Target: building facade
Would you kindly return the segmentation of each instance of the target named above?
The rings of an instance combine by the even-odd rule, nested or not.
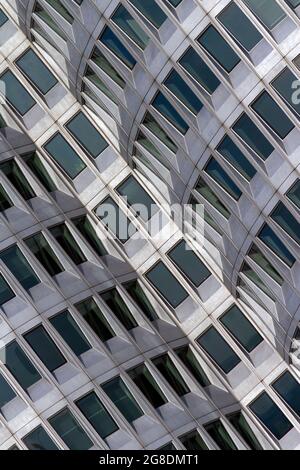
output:
[[[300,316],[300,0],[2,0],[0,14],[0,83],[1,87],[0,152],[0,361],[0,449],[236,449],[300,449],[300,331],[298,327]],[[118,216],[114,223],[106,217],[110,209]],[[178,224],[173,215],[182,212],[184,224]]]

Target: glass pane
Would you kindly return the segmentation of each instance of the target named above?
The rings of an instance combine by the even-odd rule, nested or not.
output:
[[[43,185],[46,189],[47,191],[52,192],[56,190],[57,189],[55,185],[37,154],[33,153],[35,154],[32,154],[27,156],[23,156],[24,159],[31,170],[37,178]]]
[[[61,2],[60,0],[46,0],[48,4],[54,8],[60,15],[70,23],[72,24],[74,19],[65,7]]]
[[[273,220],[279,224],[282,228],[284,230],[300,245],[300,224],[284,205],[281,201],[273,212],[271,216]]]
[[[120,377],[118,377],[102,385],[102,387],[105,392],[109,397],[114,404],[124,416],[130,424],[131,423],[143,415],[143,413],[141,409],[123,381]]]
[[[248,254],[248,256],[264,270],[268,275],[272,277],[272,279],[280,285],[282,285],[283,284],[284,280],[278,272],[268,260],[260,251],[255,245],[252,245],[252,247]]]
[[[157,28],[158,28],[162,25],[167,18],[166,14],[163,11],[154,0],[128,0]]]
[[[91,328],[100,339],[100,340],[104,342],[110,339],[115,336],[115,334],[108,322],[100,310],[94,299],[90,298],[79,303],[75,305],[77,309]]]
[[[2,27],[8,20],[8,18],[2,10],[0,8],[0,27]]]
[[[202,387],[206,387],[206,386],[210,385],[210,382],[202,368],[193,353],[191,349],[187,346],[180,347],[182,348],[175,349],[175,352],[195,378]]]
[[[109,291],[101,294],[102,299],[103,299],[121,323],[125,328],[125,329],[129,331],[134,328],[138,326],[137,322],[136,322],[124,301],[116,289],[113,289]]]
[[[47,94],[58,82],[56,79],[47,67],[42,61],[35,53],[32,49],[31,48],[16,61],[17,65],[22,71],[25,75],[38,89],[43,95]]]
[[[91,60],[100,68],[115,82],[122,88],[125,88],[126,82],[100,51],[96,48],[95,48],[91,57]]]
[[[79,356],[85,352],[91,349],[91,346],[83,334],[80,328],[73,318],[71,314],[67,311],[66,311],[50,319],[51,323],[71,349],[72,349],[76,356]]]
[[[11,246],[11,247],[0,253],[1,260],[5,263],[8,268],[20,283],[24,289],[28,291],[30,289],[40,283],[40,281],[22,253],[19,248],[15,245]]]
[[[33,190],[29,184],[26,178],[23,174],[20,167],[16,163],[13,159],[3,163],[0,166],[1,171],[4,173],[10,182],[25,200],[28,200],[36,196]]]
[[[51,425],[69,448],[71,450],[88,450],[94,445],[86,433],[76,420],[71,412],[67,408],[48,420]]]
[[[135,302],[150,321],[153,321],[159,318],[150,302],[145,293],[140,285],[137,281],[129,281],[131,282],[125,284],[124,286],[127,291],[131,296]]]
[[[0,184],[0,212],[1,212],[13,206],[13,204],[2,186]]]
[[[64,269],[47,241],[41,232],[29,238],[25,239],[25,242],[28,247],[51,276],[54,276],[62,272]]]
[[[67,38],[61,29],[52,18],[47,11],[42,8],[40,4],[36,2],[34,10],[34,13],[40,18],[57,34],[66,41],[68,39]],[[40,24],[36,23],[35,22],[34,27],[36,31],[38,28],[38,32],[48,41],[49,41],[48,36],[44,31],[39,25]],[[52,46],[54,42],[54,38],[51,42]]]
[[[230,73],[241,60],[235,52],[218,31],[211,25],[210,25],[203,34],[199,37],[197,41],[204,47],[206,51],[210,53],[213,58],[224,68],[226,72]]]
[[[66,363],[65,359],[54,342],[43,327],[39,326],[33,330],[28,333],[24,334],[24,337],[41,360],[49,370],[51,373]]]
[[[8,369],[18,382],[25,391],[41,379],[41,376],[16,341],[14,341],[6,346],[5,347],[5,364]]]
[[[297,181],[289,191],[288,190],[287,196],[300,210],[300,180],[297,180]]]
[[[202,450],[208,450],[208,448],[201,437],[197,431],[193,431],[179,438],[181,442],[187,450],[195,451]]]
[[[234,306],[229,309],[220,319],[221,322],[237,340],[249,353],[253,351],[263,340],[263,339],[252,324],[250,322],[243,314],[238,307],[234,305]]]
[[[165,355],[151,360],[158,369],[164,378],[170,385],[180,397],[190,392],[188,387],[168,355]]]
[[[59,244],[70,258],[71,258],[76,265],[86,262],[86,258],[79,247],[73,236],[65,224],[61,224],[50,229],[51,234],[53,235]]]
[[[210,272],[186,242],[183,240],[174,248],[168,252],[168,256],[193,284],[198,288],[211,274]]]
[[[240,358],[237,355],[224,339],[221,335],[214,327],[210,327],[197,341],[202,347],[221,368],[226,374],[227,374],[241,362]]]
[[[22,439],[26,446],[29,450],[59,450],[55,443],[52,440],[46,432],[42,426],[39,426],[29,434],[25,437]]]
[[[188,294],[184,288],[180,284],[174,276],[164,264],[161,260],[159,263],[146,274],[146,277],[160,293],[170,304],[174,308],[178,307],[188,296]]]
[[[121,30],[125,32],[137,45],[143,49],[146,47],[149,41],[149,38],[133,17],[130,14],[122,4],[117,9],[114,14],[111,18],[112,21],[119,26]]]
[[[233,427],[236,429],[250,449],[253,450],[263,450],[263,448],[260,444],[254,433],[247,422],[245,418],[241,412],[238,412],[234,414],[229,416],[228,417],[228,418]]]
[[[271,30],[286,17],[285,13],[275,0],[243,0],[246,5],[252,10],[267,28]]]
[[[205,172],[209,174],[225,191],[237,201],[241,197],[242,193],[238,187],[228,175],[218,162],[212,157],[209,162],[205,168]]]
[[[124,197],[127,203],[130,207],[133,206],[133,210],[140,215],[140,216],[146,223],[151,216],[155,214],[159,210],[156,204],[144,188],[138,183],[134,177],[131,176],[115,189],[123,197]]]
[[[0,308],[4,304],[10,300],[15,297],[15,295],[6,281],[3,277],[4,276],[0,275]]]
[[[202,178],[199,178],[199,179],[195,188],[195,190],[201,194],[204,199],[208,201],[211,205],[227,219],[229,219],[230,215],[231,215],[229,211],[226,206],[225,206]],[[206,209],[204,213],[207,213]]]
[[[4,406],[16,397],[16,395],[14,391],[1,374],[0,375],[0,408],[4,407]]]
[[[265,161],[271,154],[275,149],[247,115],[243,114],[236,123],[233,127],[233,129],[248,146],[255,152]]]
[[[252,165],[240,150],[230,138],[227,135],[218,146],[217,150],[236,170],[249,181],[254,177],[256,173],[257,173],[255,169]]]
[[[73,136],[93,158],[98,157],[108,146],[107,142],[81,111],[66,125],[67,128]]]
[[[300,115],[300,105],[294,97],[294,89],[295,91],[294,83],[298,84],[298,78],[286,67],[280,74],[272,83],[272,85],[282,98]]]
[[[104,256],[108,254],[106,250],[97,235],[96,232],[93,227],[87,216],[84,216],[73,219],[72,220],[75,225],[80,232],[90,244],[95,251],[100,257]]]
[[[144,364],[127,372],[131,378],[137,386],[149,401],[155,408],[159,407],[167,403],[166,399],[158,385],[149,371]]]
[[[191,111],[196,115],[199,113],[203,106],[201,102],[195,94],[181,77],[175,70],[173,70],[168,77],[164,82],[164,85]]]
[[[129,239],[136,231],[135,227],[111,197],[107,197],[95,210],[96,214],[99,218],[110,231],[119,239],[122,244],[126,243]]]
[[[209,68],[193,48],[189,48],[188,50],[179,61],[179,63],[199,84],[210,94],[214,93],[214,92],[221,83],[219,80]]]
[[[287,371],[272,384],[272,386],[274,389],[280,396],[291,408],[299,417],[300,415],[300,385],[290,372]]]
[[[176,153],[178,149],[176,145],[151,115],[152,114],[146,113],[143,123],[143,125],[147,128],[165,145],[174,153]]]
[[[134,58],[128,50],[119,39],[113,32],[109,27],[106,27],[102,35],[101,36],[100,41],[114,54],[125,64],[128,68],[133,69],[136,64],[136,60]]]
[[[222,421],[216,421],[214,422],[204,426],[205,429],[221,450],[237,450],[237,448],[227,431],[221,422]]]
[[[168,120],[179,132],[185,135],[189,128],[188,124],[184,120],[181,116],[170,103],[160,91],[158,93],[152,103],[152,106]]]
[[[21,116],[23,116],[37,103],[13,74],[12,72],[8,70],[0,76],[0,80],[3,81],[3,86],[5,86],[5,99],[18,111]]]
[[[102,439],[104,439],[119,429],[117,425],[105,408],[101,402],[96,394],[93,392],[86,396],[76,401],[76,404],[81,411]]]
[[[278,440],[282,439],[293,427],[289,420],[286,417],[280,409],[268,395],[265,391],[249,406],[251,410],[257,417]]]
[[[45,149],[50,155],[67,174],[71,179],[76,178],[86,167],[85,163],[81,159],[75,151],[69,144],[62,135],[58,133],[44,146]]]
[[[296,261],[296,260],[286,247],[285,245],[278,237],[270,227],[266,224],[260,232],[259,237],[270,249],[290,267],[292,267]]]

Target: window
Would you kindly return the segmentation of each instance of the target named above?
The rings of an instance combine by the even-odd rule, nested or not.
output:
[[[140,390],[150,402],[155,409],[167,403],[167,401],[161,390],[153,377],[145,365],[141,365],[131,370],[128,373],[131,378]]]
[[[15,63],[24,74],[34,85],[43,95],[46,95],[58,82],[54,76],[32,49],[28,49]]]
[[[255,168],[252,165],[247,159],[234,142],[227,136],[226,136],[218,146],[217,150],[227,162],[231,164],[239,173],[249,181],[255,176],[256,172]]]
[[[67,311],[65,311],[51,318],[50,322],[57,331],[75,354],[78,358],[82,354],[91,349],[91,346],[71,314]]]
[[[170,357],[166,353],[166,355],[158,357],[151,360],[158,369],[164,378],[180,397],[190,392],[188,387],[178,371]]]
[[[86,258],[79,247],[73,236],[65,224],[61,224],[50,228],[50,231],[59,244],[76,265],[78,265],[87,261]]]
[[[123,381],[120,377],[117,377],[112,380],[102,385],[102,387],[105,392],[109,397],[114,404],[125,417],[129,423],[131,423],[143,415],[143,413],[141,409]]]
[[[0,388],[1,392],[0,397],[0,408],[2,408],[8,403],[16,397],[16,395],[14,391],[1,374],[0,375]]]
[[[182,361],[186,367],[192,374],[199,384],[203,387],[209,386],[210,382],[202,368],[199,363],[194,354],[189,346],[185,346],[175,349],[175,352]]]
[[[81,159],[75,151],[69,144],[63,136],[58,132],[44,147],[45,149],[50,155],[66,173],[71,179],[76,178],[86,167],[85,163]]]
[[[107,320],[96,303],[93,298],[89,298],[77,304],[76,303],[76,307],[84,319],[99,338],[100,340],[104,342],[114,337],[115,334]]]
[[[248,116],[244,113],[235,124],[233,127],[234,132],[264,161],[271,155],[274,150],[274,148],[269,142],[263,134],[256,126]]]
[[[291,237],[300,245],[300,224],[284,205],[281,201],[271,215],[271,218]]]
[[[170,442],[165,445],[159,448],[159,450],[164,451],[175,451],[177,450],[175,446],[172,442]]]
[[[208,448],[201,437],[197,431],[193,431],[186,434],[183,436],[179,437],[179,439],[183,445],[187,450],[195,451],[202,450],[208,450]]]
[[[147,0],[147,3],[143,0],[128,0],[157,28],[160,28],[161,26],[167,18],[167,17],[163,10],[159,7],[155,1],[156,0]]]
[[[89,67],[88,66],[85,72],[85,76],[88,80],[90,82],[94,85],[113,102],[118,105],[118,102],[115,96],[112,92],[94,71]],[[83,87],[82,91],[83,91],[95,101],[101,105],[101,102],[95,94],[85,85],[83,85]]]
[[[182,239],[176,246],[167,253],[168,256],[190,281],[197,287],[198,287],[206,280],[211,276],[210,272],[198,257],[187,243]]]
[[[222,24],[231,34],[237,41],[240,44],[247,50],[245,51],[250,51],[260,42],[263,37],[259,32],[254,25],[242,11],[234,2],[231,2],[217,17]]]
[[[237,450],[237,448],[221,421],[219,420],[216,421],[208,424],[204,426],[205,429],[210,436],[216,443],[221,450]]]
[[[285,373],[274,382],[272,383],[272,387],[278,394],[289,406],[299,417],[300,415],[300,385],[294,377],[290,372],[286,371]]]
[[[140,48],[144,50],[149,42],[149,38],[137,22],[131,15],[123,5],[120,5],[115,12],[111,18],[111,20],[137,44]]]
[[[279,76],[274,79],[271,83],[273,87],[286,102],[295,110],[298,115],[300,115],[300,103],[297,104],[297,100],[293,99],[293,90],[295,89],[293,86],[294,83],[298,83],[298,78],[286,67],[279,75]]]
[[[224,372],[226,375],[237,366],[241,361],[240,359],[234,351],[223,338],[219,332],[213,327],[210,327],[207,331],[198,338],[197,341],[199,344],[206,352],[217,364]]]
[[[47,332],[41,325],[33,330],[23,335],[26,341],[27,341],[37,355],[47,368],[52,373],[57,369],[62,366],[67,362],[64,357],[61,353],[56,345]]]
[[[245,348],[248,353],[252,352],[263,340],[263,339],[249,320],[247,319],[236,305],[233,305],[220,319],[221,322],[239,343]]]
[[[118,238],[121,243],[126,243],[129,239],[136,231],[135,227],[111,197],[109,195],[95,210],[96,214],[99,218],[112,233]]]
[[[152,103],[152,106],[168,121],[182,134],[185,135],[189,128],[187,124],[181,116],[165,97],[161,92],[158,92]]]
[[[195,188],[196,191],[206,200],[219,212],[227,219],[229,219],[230,215],[231,215],[229,211],[226,206],[225,206],[211,189],[205,181],[200,177]]]
[[[275,302],[276,302],[276,299],[271,291],[262,280],[260,276],[246,263],[244,263],[242,267],[241,273],[243,274],[253,283],[263,292]]]
[[[243,414],[239,411],[227,417],[229,421],[235,429],[240,435],[251,450],[264,450],[260,444],[251,428],[248,423]]]
[[[5,359],[4,363],[9,371],[24,390],[26,391],[33,385],[38,382],[41,378],[39,373],[20,347],[16,341],[13,342],[5,346]]]
[[[0,275],[0,308],[4,304],[10,300],[16,296],[2,275]]]
[[[36,102],[10,70],[9,70],[0,75],[0,80],[2,81],[5,88],[5,98],[14,108],[22,117],[36,104]]]
[[[104,293],[100,293],[102,298],[124,327],[125,329],[129,331],[132,329],[137,327],[138,325],[133,317],[124,301],[116,289],[112,289]]]
[[[238,201],[242,194],[241,190],[238,187],[228,175],[218,162],[212,157],[205,168],[205,172],[210,175],[210,177],[214,180],[232,197],[237,201]]]
[[[176,97],[182,103],[194,114],[196,115],[199,113],[203,106],[202,102],[198,98],[195,94],[181,77],[174,69],[172,71],[164,82],[165,87],[169,89]]]
[[[149,281],[158,291],[173,308],[177,307],[188,297],[188,293],[186,291],[177,280],[173,274],[169,270],[164,263],[160,261],[146,274],[146,277]]]
[[[143,125],[163,143],[171,152],[175,153],[178,151],[178,147],[176,145],[169,137],[166,133],[152,116],[150,113],[146,113],[143,123]]]
[[[189,48],[188,50],[179,61],[179,63],[183,68],[187,72],[210,94],[213,94],[214,92],[221,83],[219,80],[193,48]]]
[[[37,155],[35,152],[34,154],[24,155],[22,156],[29,167],[33,173],[42,184],[45,188],[47,191],[51,192],[56,191],[56,187],[54,183],[50,177],[41,160]]]
[[[64,271],[64,269],[47,241],[42,233],[39,233],[29,238],[25,239],[25,243],[31,251],[43,266],[49,274],[50,276],[54,276]]]
[[[70,14],[63,4],[62,4],[60,0],[46,0],[48,4],[52,7],[66,20],[71,24],[73,23],[74,19]]]
[[[133,176],[129,176],[123,183],[116,188],[119,195],[125,198],[127,203],[130,207],[133,206],[133,210],[146,222],[158,211],[158,207],[148,193],[137,181]]]
[[[25,177],[20,168],[14,160],[10,160],[0,164],[0,169],[6,176],[10,182],[19,193],[26,201],[36,196],[33,190],[29,184],[26,177]]]
[[[124,284],[124,287],[138,306],[149,320],[152,321],[156,320],[159,318],[145,293],[144,293],[143,289],[137,280],[134,280]]]
[[[93,443],[73,415],[68,409],[65,409],[60,412],[48,420],[57,433],[69,448],[71,450],[86,450],[90,449],[93,445]]]
[[[49,28],[50,28],[64,40],[66,41],[67,38],[60,28],[45,9],[37,2],[36,2],[34,10],[34,12],[42,21],[46,23]],[[49,37],[40,26],[36,21],[33,25],[35,30],[39,30],[38,31],[47,41],[49,41]],[[53,39],[51,42],[52,46],[54,42],[54,40]]]
[[[281,139],[285,139],[290,132],[294,129],[294,125],[286,115],[282,109],[265,90],[260,96],[251,106],[252,108],[267,124]]]
[[[37,428],[32,431],[26,436],[22,439],[24,443],[29,450],[59,450],[57,446],[49,436],[46,432],[42,426],[38,426]]]
[[[0,212],[1,212],[13,206],[13,204],[2,186],[0,184]]]
[[[299,178],[296,182],[288,192],[287,194],[288,200],[289,198],[300,210],[300,180]]]
[[[109,27],[106,27],[102,35],[101,36],[100,41],[114,54],[130,69],[132,70],[136,64],[136,60],[134,58],[128,50],[113,32]]]
[[[275,28],[286,16],[285,12],[282,9],[275,0],[243,0],[244,2],[249,8],[259,19],[263,23],[267,29],[271,30]]]
[[[116,70],[110,63],[106,58],[98,49],[99,48],[94,48],[93,55],[92,53],[91,60],[102,70],[119,86],[123,89],[125,88],[126,84],[125,80],[124,80]]]
[[[297,8],[300,4],[300,0],[285,0],[285,1],[293,10]]]
[[[2,27],[8,20],[8,18],[2,10],[0,8],[0,27]]]
[[[263,392],[258,398],[249,405],[250,409],[254,414],[274,436],[279,440],[283,438],[293,427],[289,420],[286,417],[281,410],[269,396],[266,392]]]
[[[7,267],[12,273],[20,283],[24,289],[28,291],[30,289],[40,283],[40,281],[24,256],[20,249],[15,245],[14,245],[0,253],[0,259],[5,263]]]
[[[278,257],[290,267],[292,267],[296,261],[294,257],[289,251],[284,244],[266,223],[261,231],[258,236],[262,242],[266,244]]]
[[[104,439],[119,429],[117,425],[110,415],[104,407],[95,392],[92,392],[84,397],[76,401],[77,406],[99,435],[103,439]]]
[[[218,31],[211,25],[207,29],[197,40],[208,53],[224,68],[226,72],[230,73],[236,66],[241,60],[232,48],[226,41]]]
[[[88,153],[94,158],[98,157],[108,146],[107,142],[82,112],[79,112],[73,119],[66,124],[66,128]]]
[[[108,254],[106,250],[101,242],[98,237],[95,230],[92,225],[87,216],[82,216],[71,220],[83,236],[89,243],[97,254],[101,257],[106,255]]]
[[[282,285],[284,281],[284,280],[278,272],[268,260],[254,244],[253,244],[249,252],[248,251],[248,256],[265,271],[268,275],[272,277],[272,279],[280,285]]]

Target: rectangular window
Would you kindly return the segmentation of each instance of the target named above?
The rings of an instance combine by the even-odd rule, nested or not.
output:
[[[125,329],[129,331],[132,329],[137,327],[138,325],[136,321],[133,317],[127,306],[122,298],[116,289],[112,289],[104,293],[100,293],[102,298],[108,306],[124,327]]]
[[[26,436],[22,439],[28,450],[60,450],[57,446],[49,436],[46,432],[42,426],[38,426],[37,428],[32,431]]]
[[[89,154],[94,158],[98,157],[108,146],[106,141],[98,131],[91,123],[89,119],[81,112],[80,112],[66,124],[66,127],[72,135],[86,151]]]
[[[216,443],[218,446],[220,450],[237,450],[237,448],[224,426],[220,420],[215,421],[204,426],[205,430]]]
[[[120,196],[126,198],[126,203],[146,222],[159,210],[156,204],[145,189],[141,186],[133,176],[129,176],[123,183],[116,188],[116,190]]]
[[[0,253],[0,259],[5,263],[7,267],[12,273],[26,291],[30,289],[40,283],[40,279],[38,278],[21,251],[17,246],[18,245],[13,245]]]
[[[198,98],[195,94],[181,77],[173,68],[173,70],[164,82],[165,87],[169,89],[176,97],[182,103],[194,114],[196,115],[199,113],[203,106],[202,102]]]
[[[72,219],[72,221],[76,227],[80,232],[83,236],[89,243],[97,254],[101,257],[106,255],[108,254],[106,250],[97,235],[95,230],[92,225],[87,216],[83,216]]]
[[[93,62],[103,71],[119,86],[123,89],[125,88],[126,84],[126,82],[101,52],[95,46],[93,53],[91,57],[91,61]]]
[[[210,177],[214,180],[232,197],[237,201],[241,198],[242,192],[217,161],[212,157],[205,168],[205,172],[210,175]]]
[[[65,311],[51,318],[50,322],[57,331],[75,354],[78,357],[87,351],[91,349],[91,346],[78,325],[75,321],[72,315],[67,311]]]
[[[298,84],[298,78],[291,72],[289,68],[285,68],[272,82],[271,84],[273,87],[283,99],[285,101],[294,109],[300,117],[300,104],[297,99],[294,99],[294,90],[297,94],[297,92],[294,86],[295,83]]]
[[[62,4],[60,0],[46,0],[46,2],[60,14],[63,18],[71,24],[73,23],[74,19],[63,4]]]
[[[162,128],[152,116],[150,113],[146,113],[144,120],[142,124],[164,144],[171,152],[176,153],[177,153],[178,149],[176,145],[170,138]]]
[[[0,212],[2,212],[13,206],[13,204],[3,187],[0,184]]]
[[[99,338],[100,340],[104,342],[114,337],[115,334],[107,320],[96,303],[93,298],[89,298],[77,304],[76,303],[76,307],[84,319]]]
[[[0,408],[2,408],[8,403],[16,397],[16,395],[14,391],[1,374],[0,375],[0,391],[1,389],[0,398]]]
[[[27,246],[49,274],[50,276],[54,276],[64,271],[64,269],[55,254],[47,241],[42,233],[38,233],[33,236],[28,238],[24,240]]]
[[[298,179],[294,185],[292,187],[286,194],[289,200],[292,201],[300,210],[300,179]]]
[[[73,236],[65,224],[60,224],[49,229],[51,233],[57,241],[58,243],[75,264],[78,265],[87,261],[86,258],[79,247]]]
[[[61,438],[63,440],[70,450],[87,450],[91,448],[94,444],[83,429],[70,411],[66,408],[51,418],[50,417],[49,422],[54,429]]]
[[[85,163],[81,159],[79,156],[62,135],[58,132],[44,147],[49,154],[58,164],[66,173],[71,179],[75,179],[86,167]]]
[[[248,116],[244,113],[235,124],[232,129],[260,158],[265,161],[271,154],[274,150],[274,148],[266,138],[264,135],[257,127]]]
[[[169,270],[164,263],[160,261],[146,274],[146,277],[149,281],[158,291],[166,300],[170,305],[174,308],[178,307],[188,296],[188,294],[175,277]]]
[[[103,440],[110,435],[118,430],[119,428],[108,412],[103,405],[98,397],[94,391],[84,397],[76,401],[77,406]]]
[[[248,256],[258,265],[270,276],[271,276],[273,280],[282,286],[284,280],[282,277],[274,267],[269,261],[254,244],[253,244],[249,252],[248,251]]]
[[[137,22],[131,15],[123,5],[120,5],[115,12],[111,18],[111,20],[137,44],[140,48],[144,50],[149,42],[149,38]]]
[[[206,29],[206,30],[197,40],[208,53],[223,67],[226,72],[230,73],[236,66],[241,60],[239,57],[218,31],[211,25]]]
[[[109,27],[106,27],[99,40],[117,57],[130,69],[132,70],[136,64],[136,61],[132,55],[119,39]]]
[[[244,2],[249,8],[259,19],[263,23],[267,29],[271,30],[275,28],[286,16],[285,12],[282,9],[276,1],[277,0],[243,0]]]
[[[119,207],[113,199],[109,195],[95,210],[95,212],[98,217],[103,223],[118,239],[123,244],[127,242],[132,235],[137,231],[135,226],[133,224]]]
[[[186,449],[192,451],[208,450],[207,446],[204,442],[202,438],[196,430],[188,433],[183,436],[179,437],[179,439],[185,448]]]
[[[192,374],[199,384],[203,387],[209,386],[210,382],[195,356],[189,346],[184,346],[179,348],[175,349],[175,352],[187,368]]]
[[[249,181],[254,177],[257,172],[250,162],[248,160],[233,141],[227,135],[225,137],[216,149],[223,158],[229,163],[244,177]]]
[[[210,327],[207,331],[198,338],[197,341],[199,344],[206,352],[217,364],[224,372],[226,375],[237,366],[241,361],[240,359],[234,351],[228,344],[221,335],[214,327]]]
[[[230,215],[231,215],[228,209],[211,189],[207,183],[200,177],[195,188],[195,190],[219,212],[227,219],[229,219]],[[204,213],[207,213],[206,209]]]
[[[14,75],[9,69],[1,75],[0,79],[5,87],[5,98],[14,108],[22,117],[36,104],[36,102],[21,83]]]
[[[295,257],[294,257],[286,247],[284,243],[280,240],[273,230],[266,224],[261,231],[258,236],[259,236],[260,240],[264,243],[283,261],[290,267],[292,267],[296,261]]]
[[[285,373],[274,382],[272,383],[272,387],[291,409],[300,417],[300,385],[298,382],[290,372],[286,371]]]
[[[4,363],[9,371],[24,390],[26,391],[33,385],[38,382],[41,378],[41,376],[30,360],[28,358],[23,351],[16,341],[13,342],[5,346],[5,359]]]
[[[180,397],[190,392],[190,390],[181,376],[170,357],[166,353],[166,355],[158,357],[152,360],[153,363],[157,368],[160,372],[164,378]]]
[[[250,51],[264,38],[259,32],[254,25],[242,11],[234,2],[231,2],[217,17],[222,24],[236,40],[240,44],[244,47],[246,51]]]
[[[54,76],[48,68],[36,54],[32,49],[28,49],[15,63],[24,74],[34,85],[43,95],[46,95],[58,82]]]
[[[43,326],[39,325],[37,328],[23,335],[25,339],[35,352],[37,355],[47,368],[52,373],[67,362],[62,354]]]
[[[67,41],[67,37],[66,36],[63,32],[62,30],[52,18],[46,10],[38,3],[37,2],[34,9],[34,13],[50,28],[65,41]],[[45,33],[44,28],[40,27],[39,23],[35,22],[34,23],[34,29],[38,31],[47,42],[49,42],[49,34]],[[52,46],[57,48],[57,46],[55,46],[55,40],[53,37],[50,43],[51,43]]]
[[[152,321],[156,320],[159,318],[149,300],[138,281],[134,280],[124,284],[124,287],[138,306],[149,320]]]
[[[294,125],[282,109],[265,90],[255,101],[251,106],[252,108],[267,124],[281,139],[285,139],[290,132],[294,129]]]
[[[24,175],[20,168],[14,160],[10,160],[0,164],[0,169],[6,176],[10,182],[22,197],[26,200],[36,197],[35,193],[29,184],[27,179]]]
[[[213,94],[218,87],[221,83],[219,80],[193,48],[189,48],[179,61],[179,64],[210,94]]]
[[[167,403],[166,398],[153,377],[146,366],[143,364],[127,372],[131,378],[136,385],[149,401],[155,409]]]
[[[51,192],[56,191],[57,188],[52,180],[44,166],[44,165],[41,160],[37,155],[38,154],[34,153],[32,154],[26,155],[22,155],[22,156],[29,167],[38,180],[39,180],[48,192]]]
[[[128,389],[124,382],[120,377],[116,377],[116,378],[102,385],[102,387],[105,392],[109,397],[114,404],[125,417],[130,424],[144,414],[131,393]]]
[[[16,296],[2,275],[0,275],[0,307],[10,300]]]
[[[181,116],[161,92],[158,92],[155,98],[152,103],[152,106],[168,121],[182,134],[185,135],[190,127],[188,125]]]
[[[8,20],[8,18],[2,10],[0,8],[0,27],[2,27]]]
[[[255,434],[252,430],[243,414],[239,411],[227,417],[229,421],[235,429],[240,435],[251,450],[263,450],[263,449],[255,435]]]
[[[172,260],[180,271],[197,287],[198,287],[206,280],[211,276],[211,273],[202,262],[187,243],[182,239],[178,244],[167,253],[168,257]]]
[[[292,238],[300,245],[300,224],[296,219],[289,211],[281,201],[271,215],[271,218]]]
[[[128,0],[157,28],[159,29],[164,22],[167,18],[166,14],[164,12],[158,5],[155,1],[156,0],[147,0],[145,3],[145,0]]]
[[[276,302],[276,299],[271,291],[262,280],[260,276],[246,263],[244,263],[242,267],[241,272],[243,274],[253,283],[263,292],[274,302]]]
[[[247,319],[236,305],[233,305],[220,319],[221,322],[239,343],[245,348],[248,353],[252,352],[263,340],[263,339],[249,320]]]
[[[279,440],[283,438],[293,427],[292,425],[281,410],[269,396],[265,391],[260,396],[249,405],[250,409],[254,414],[274,436]]]

